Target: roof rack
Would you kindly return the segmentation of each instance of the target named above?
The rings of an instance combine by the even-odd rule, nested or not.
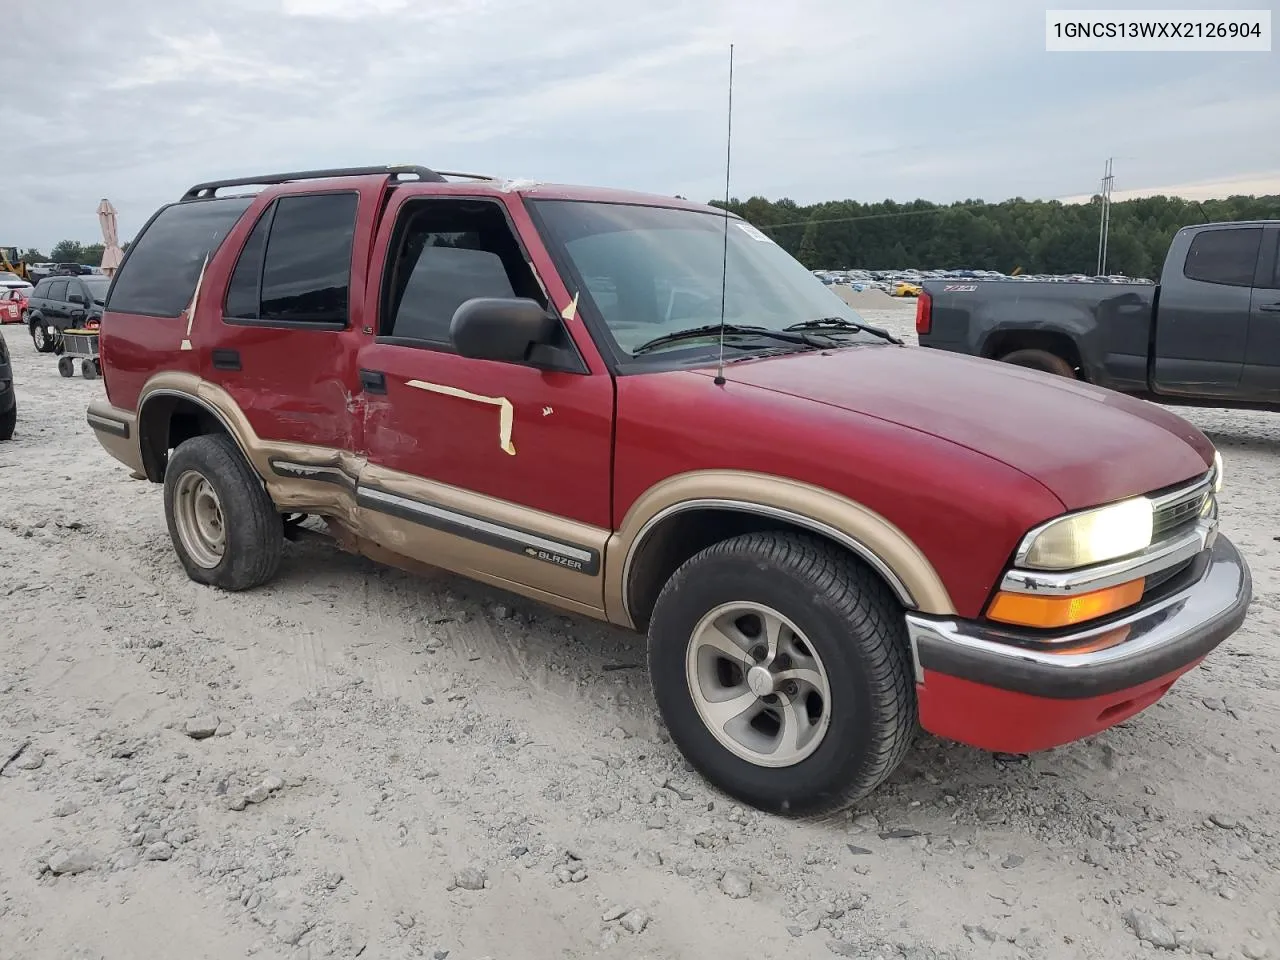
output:
[[[500,178],[483,174],[467,173],[447,171],[436,171],[443,177],[452,177],[463,178],[482,181],[494,181]]]
[[[334,168],[271,174],[198,183],[187,190],[182,196],[181,201],[214,198],[217,190],[225,187],[280,184],[293,181],[374,175],[415,175],[420,182],[445,182],[445,176],[424,166],[406,164],[359,167]],[[463,174],[452,174],[456,176],[471,176]]]

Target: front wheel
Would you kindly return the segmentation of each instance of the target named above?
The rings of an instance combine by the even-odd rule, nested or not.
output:
[[[676,745],[705,778],[734,798],[768,812],[794,816],[818,816],[838,811],[872,792],[893,772],[906,752],[916,725],[916,703],[903,610],[885,584],[868,568],[833,545],[803,534],[779,532],[742,535],[702,550],[678,569],[659,595],[650,626],[649,666],[657,703]]]
[[[75,372],[74,359],[69,356],[64,355],[59,357],[58,362],[58,369],[61,376],[65,378],[69,378],[73,377]]]
[[[164,478],[164,506],[169,533],[180,561],[191,580],[233,592],[253,588],[273,579],[281,560],[283,541],[280,517],[260,480],[234,442],[226,433],[197,436],[180,444],[167,465]]]
[[[45,326],[41,320],[31,324],[30,329],[34,345],[36,350],[41,353],[48,353],[53,351],[54,347],[54,342],[52,337],[48,333]]]

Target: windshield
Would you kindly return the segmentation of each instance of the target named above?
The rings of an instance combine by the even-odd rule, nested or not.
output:
[[[103,276],[97,276],[89,275],[81,278],[86,287],[87,287],[95,302],[103,303],[108,289],[110,285],[110,278]]]
[[[673,208],[579,201],[531,200],[549,241],[576,274],[608,330],[620,359],[631,359],[637,348],[662,336],[721,322],[721,288],[725,277],[724,319],[727,324],[761,327],[777,332],[796,323],[834,317],[861,324],[861,317],[807,269],[763,233],[741,220],[729,219],[726,264],[725,221],[719,214]],[[711,359],[717,351],[717,336],[711,333],[696,339],[679,339],[646,357],[666,356],[672,351],[692,352],[696,359]],[[732,350],[789,349],[787,344],[764,337],[745,341],[735,337]],[[839,334],[863,342],[877,338],[853,331]]]
[[[9,281],[21,281],[21,277],[16,274],[5,271],[0,271],[0,281],[8,282]]]

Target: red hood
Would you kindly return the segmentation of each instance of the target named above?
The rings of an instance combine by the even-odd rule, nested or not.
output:
[[[1040,481],[1072,511],[1179,483],[1204,473],[1212,464],[1213,446],[1193,425],[1156,404],[1085,384],[1003,363],[922,348],[875,346],[787,355],[727,365],[725,375],[729,381],[804,398],[893,423],[942,438],[998,460]]]

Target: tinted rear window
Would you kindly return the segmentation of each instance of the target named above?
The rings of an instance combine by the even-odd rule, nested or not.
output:
[[[215,250],[254,198],[238,197],[217,200],[180,203],[164,208],[132,245],[112,288],[107,309],[116,312],[176,318],[189,303],[205,257]]]

